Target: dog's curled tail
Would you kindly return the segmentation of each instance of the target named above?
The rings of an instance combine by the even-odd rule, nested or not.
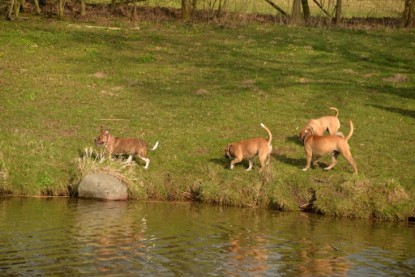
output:
[[[345,140],[348,141],[351,137],[353,134],[354,128],[353,124],[351,120],[349,120],[350,129],[349,133],[346,137]]]
[[[339,117],[338,116],[339,113],[337,108],[333,107],[329,107],[329,109],[334,110],[336,112],[335,117]]]
[[[264,128],[267,132],[269,136],[268,143],[270,145],[271,145],[272,139],[272,134],[270,130],[262,123],[260,124],[262,128]]]
[[[157,141],[151,150],[152,151],[156,150],[158,146],[159,142],[160,141]]]

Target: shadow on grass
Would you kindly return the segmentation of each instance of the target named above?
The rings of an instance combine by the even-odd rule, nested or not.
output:
[[[283,154],[272,153],[272,157],[279,161],[284,163],[295,167],[302,168],[304,167],[306,162],[305,157],[300,159],[288,157],[287,155]]]
[[[379,109],[395,113],[405,116],[407,116],[415,119],[415,111],[413,110],[403,109],[401,108],[389,107],[378,105],[367,105],[378,109]]]
[[[297,144],[295,145],[303,146],[303,145],[299,139],[300,138],[296,135],[292,135],[294,136],[290,136],[286,138],[286,141],[292,143]]]
[[[226,169],[227,168],[229,168],[229,162],[231,162],[227,159],[225,158],[214,158],[209,160],[211,161],[209,162],[217,164],[221,166]]]

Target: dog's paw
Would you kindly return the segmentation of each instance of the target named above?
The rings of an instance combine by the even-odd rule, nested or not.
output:
[[[306,171],[308,170],[308,168],[304,168],[301,170]]]

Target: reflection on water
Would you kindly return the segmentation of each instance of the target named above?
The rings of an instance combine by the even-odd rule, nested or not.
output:
[[[176,275],[263,276],[387,276],[396,275],[411,276],[415,270],[415,237],[414,226],[406,223],[382,223],[363,220],[342,220],[301,213],[281,213],[277,211],[215,207],[192,203],[126,202],[105,202],[81,200],[53,199],[18,199],[0,199],[0,275],[67,275],[74,276],[153,275],[172,276]]]

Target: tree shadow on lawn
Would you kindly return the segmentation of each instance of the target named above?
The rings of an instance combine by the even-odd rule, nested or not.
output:
[[[375,105],[371,104],[367,106],[369,106],[380,109],[399,114],[401,115],[410,117],[415,119],[415,110],[411,110],[399,108],[382,106],[380,105]]]
[[[378,93],[382,93],[389,94],[409,99],[415,99],[415,95],[413,87],[398,87],[387,84],[381,83],[380,85],[372,86],[368,86],[367,89],[369,90],[373,90]]]

